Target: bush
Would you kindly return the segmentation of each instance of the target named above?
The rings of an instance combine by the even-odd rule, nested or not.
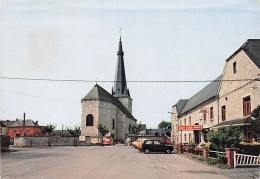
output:
[[[208,164],[212,165],[216,165],[217,164],[217,160],[215,159],[209,158],[206,160]]]
[[[195,143],[191,142],[190,141],[189,145],[191,148],[195,148]]]
[[[209,142],[205,144],[205,147],[208,151],[210,148],[211,143]]]
[[[225,155],[221,154],[217,154],[217,163],[222,164],[226,164],[227,163],[227,159]]]
[[[240,143],[239,145],[239,149],[240,149],[239,153],[250,155],[257,155],[257,157],[260,153],[260,143],[251,143],[253,144],[249,143]]]
[[[241,140],[240,137],[241,130],[237,127],[233,127],[232,126],[228,127],[225,127],[221,128],[218,130],[214,130],[207,134],[207,137],[211,143],[210,145],[210,149],[213,150],[221,151],[225,151],[225,148],[235,147],[239,147],[238,146]]]

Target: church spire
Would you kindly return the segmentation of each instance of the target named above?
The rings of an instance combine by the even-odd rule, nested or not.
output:
[[[125,72],[124,61],[124,54],[122,46],[121,36],[120,35],[119,45],[119,49],[117,53],[117,64],[115,74],[114,84],[113,88],[112,93],[115,97],[130,97],[130,96],[129,92],[127,88]]]

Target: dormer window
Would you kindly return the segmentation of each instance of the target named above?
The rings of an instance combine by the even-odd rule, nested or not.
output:
[[[233,73],[234,75],[237,71],[237,65],[235,61],[233,64]]]

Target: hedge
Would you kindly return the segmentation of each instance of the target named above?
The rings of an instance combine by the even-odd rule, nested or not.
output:
[[[251,143],[253,144],[249,143],[240,143],[239,145],[239,149],[240,149],[239,153],[250,155],[257,155],[257,157],[260,153],[260,143]]]

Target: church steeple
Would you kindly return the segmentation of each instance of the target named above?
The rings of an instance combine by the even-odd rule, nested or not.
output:
[[[117,64],[115,74],[114,85],[112,91],[113,96],[118,97],[130,97],[129,90],[127,88],[126,77],[125,73],[124,60],[124,54],[122,46],[121,36],[120,35],[119,45],[119,49],[117,53]]]

